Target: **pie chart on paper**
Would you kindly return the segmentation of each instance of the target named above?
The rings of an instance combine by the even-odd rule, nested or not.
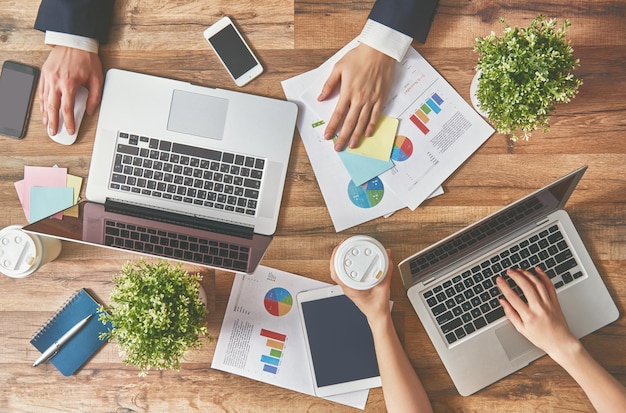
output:
[[[287,314],[291,310],[293,303],[293,298],[291,294],[284,288],[277,287],[268,291],[265,296],[264,300],[264,304],[265,308],[271,315],[276,316],[283,316]]]
[[[391,158],[395,161],[401,162],[406,160],[410,158],[413,152],[413,145],[410,139],[406,136],[398,135],[395,140],[394,145],[392,149]]]
[[[365,209],[374,207],[383,200],[384,190],[384,186],[381,180],[377,176],[371,180],[361,185],[356,185],[352,180],[349,182],[347,190],[348,196],[352,203],[357,207]]]

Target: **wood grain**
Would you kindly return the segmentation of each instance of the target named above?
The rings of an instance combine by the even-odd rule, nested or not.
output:
[[[262,264],[328,282],[328,259],[334,245],[352,234],[374,235],[391,251],[396,262],[452,233],[582,165],[590,166],[567,206],[622,315],[626,312],[626,70],[626,1],[468,1],[442,0],[426,43],[414,45],[466,100],[477,57],[472,48],[475,38],[501,29],[500,16],[512,25],[525,25],[539,13],[572,23],[568,36],[582,65],[576,72],[585,81],[574,101],[558,107],[547,133],[537,132],[527,141],[519,141],[510,151],[505,137],[496,133],[444,183],[445,195],[428,201],[414,211],[400,210],[389,218],[374,220],[336,234],[298,133],[294,138],[278,229]],[[111,279],[126,261],[138,256],[66,242],[60,257],[27,279],[0,278],[0,412],[162,412],[166,411],[239,412],[345,412],[353,409],[209,368],[216,344],[206,339],[202,348],[190,352],[180,371],[153,371],[145,378],[138,378],[136,369],[122,363],[115,344],[106,345],[78,374],[65,379],[50,364],[30,368],[38,353],[28,342],[32,334],[76,288],[88,288],[105,303],[113,286]],[[117,67],[212,86],[284,99],[280,81],[316,67],[359,33],[374,1],[282,0],[251,1],[118,0],[109,44],[100,47],[104,68]],[[397,269],[392,276],[393,317],[401,340],[437,412],[481,412],[592,411],[592,407],[577,384],[557,365],[546,357],[470,397],[459,396],[407,299]],[[67,167],[72,174],[87,177],[98,115],[85,118],[76,144],[65,148],[51,141],[42,126],[36,98],[27,135],[22,141],[0,137],[0,227],[26,223],[13,183],[23,178],[24,165]],[[266,67],[265,74],[244,88],[237,90],[202,37],[202,30],[223,15],[231,15]],[[0,61],[12,59],[42,67],[48,52],[41,33],[32,28],[39,5],[39,0],[0,0]],[[626,384],[626,322],[624,317],[582,340],[586,347],[621,382]],[[188,265],[189,271],[201,273],[210,298],[209,332],[216,337],[220,330],[234,274]],[[381,389],[372,390],[365,411],[385,411]]]

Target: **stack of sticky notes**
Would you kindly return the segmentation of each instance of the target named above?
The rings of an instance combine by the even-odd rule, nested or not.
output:
[[[391,155],[395,142],[399,125],[399,119],[394,117],[384,115],[380,117],[372,136],[362,138],[357,148],[346,148],[337,154],[354,184],[359,186],[375,178],[394,167],[394,163],[391,159]],[[326,128],[326,123],[331,117],[339,101],[339,94],[337,89],[326,99],[320,102],[317,97],[321,89],[321,85],[307,87],[302,93],[301,98],[306,102],[306,108],[315,114],[316,121],[311,125],[313,129],[322,130]],[[317,79],[327,79],[333,66],[326,64],[315,70],[322,72]],[[338,138],[335,134],[334,142]],[[321,131],[318,136],[324,135]]]
[[[57,219],[61,219],[63,215],[62,211],[78,203],[83,178],[66,173],[68,168],[52,167],[24,166],[24,179],[14,183],[20,201],[29,224],[52,215]],[[76,216],[77,210],[65,211],[66,215]]]
[[[339,156],[347,171],[353,181],[356,185],[360,185],[378,176],[384,172],[392,168],[395,164],[390,159],[397,132],[399,121],[398,119],[386,116],[381,116],[373,135],[362,139],[359,146],[355,148],[347,148],[339,152]]]

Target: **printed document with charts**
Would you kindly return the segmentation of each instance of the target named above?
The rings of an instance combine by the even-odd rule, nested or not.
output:
[[[394,165],[376,177],[360,185],[353,182],[338,154],[334,151],[332,142],[323,139],[325,126],[337,103],[338,94],[323,102],[318,102],[317,98],[335,63],[358,43],[355,39],[318,68],[286,80],[282,84],[287,99],[297,104],[299,108],[297,125],[336,231],[341,231],[369,220],[388,215],[404,207],[414,210],[426,199],[443,192],[440,186],[457,168],[493,134],[494,130],[415,49],[410,48],[403,61],[397,64],[391,89],[383,109],[383,115],[400,120],[390,158]]]
[[[300,320],[296,297],[299,292],[323,287],[330,284],[259,265],[253,274],[236,273],[223,323],[219,335],[211,367],[217,369],[306,394],[315,396],[313,387],[312,374],[308,361],[303,329]],[[369,391],[364,390],[327,397],[324,399],[361,409],[365,408]]]

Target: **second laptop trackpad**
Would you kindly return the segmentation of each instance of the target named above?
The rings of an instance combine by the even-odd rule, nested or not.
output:
[[[173,92],[167,129],[171,131],[202,137],[220,140],[223,138],[227,112],[228,110],[228,101],[227,99],[179,90],[174,90]]]
[[[512,324],[508,324],[498,329],[495,332],[509,359],[512,361],[536,348],[533,344],[517,331]]]

